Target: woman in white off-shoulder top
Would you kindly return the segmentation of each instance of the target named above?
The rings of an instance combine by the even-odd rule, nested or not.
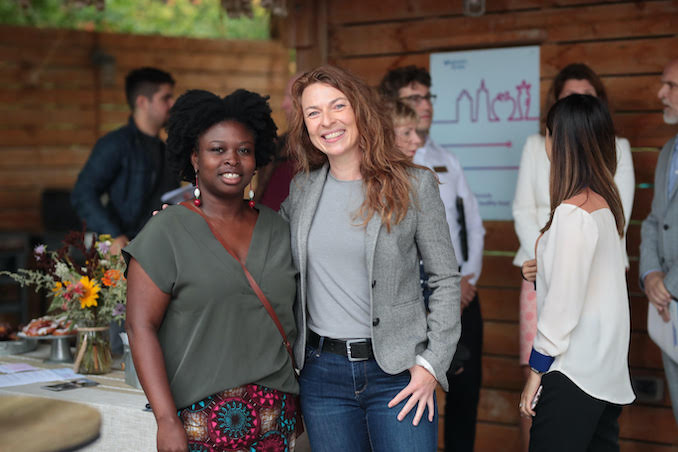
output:
[[[551,213],[537,243],[536,260],[526,261],[522,269],[525,278],[533,280],[536,275],[538,320],[537,331],[529,361],[531,369],[520,403],[521,415],[534,417],[530,434],[530,451],[551,451],[618,450],[618,420],[622,405],[631,403],[635,398],[631,385],[627,359],[630,334],[630,319],[623,247],[624,216],[619,192],[613,179],[617,163],[613,125],[606,106],[595,97],[575,94],[557,102],[547,116],[546,151],[551,161],[550,180]]]
[[[541,228],[547,223],[551,210],[549,188],[549,179],[550,163],[545,151],[545,141],[542,135],[536,134],[527,138],[523,149],[513,206],[514,227],[520,243],[520,247],[513,261],[514,265],[519,267],[526,261],[535,257],[535,244]],[[587,65],[576,63],[565,67],[554,78],[547,97],[547,109],[558,100],[572,94],[587,94],[596,96],[607,105],[607,94],[600,78]],[[526,379],[529,373],[528,362],[537,327],[536,293],[532,282],[523,281],[520,296],[519,361]],[[613,177],[619,191],[624,212],[625,226],[629,223],[634,198],[635,182],[633,165],[629,140],[617,136],[616,144],[617,169]],[[530,419],[521,419],[521,428],[525,451],[529,438]],[[625,245],[623,249],[625,262],[628,268]]]

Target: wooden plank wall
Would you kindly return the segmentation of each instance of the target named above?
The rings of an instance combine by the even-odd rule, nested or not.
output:
[[[271,96],[271,104],[276,122],[284,130],[285,119],[280,107],[289,74],[289,51],[279,42],[210,40],[102,33],[81,31],[0,26],[0,213],[0,230],[39,232],[41,228],[40,207],[42,191],[46,188],[71,189],[97,138],[127,122],[129,111],[124,96],[124,77],[132,69],[143,66],[153,66],[169,71],[176,81],[175,96],[190,88],[203,88],[224,96],[238,88],[244,88]],[[113,72],[102,71],[92,62],[95,51],[109,55],[116,60]]]
[[[656,94],[663,65],[670,59],[678,56],[678,1],[530,0],[487,0],[487,14],[477,18],[463,17],[461,0],[419,0],[382,2],[359,0],[327,0],[327,48],[328,62],[353,70],[373,85],[377,84],[387,69],[408,64],[428,66],[430,52],[541,44],[541,90],[543,98],[557,70],[572,62],[585,62],[601,75],[609,92],[619,135],[631,140],[637,184],[651,184],[659,147],[678,130],[663,123]],[[488,221],[483,275],[479,283],[481,303],[485,324],[483,367],[484,378],[480,405],[477,451],[519,451],[519,442],[517,406],[523,379],[517,363],[518,347],[518,298],[520,278],[518,268],[511,266],[512,254],[519,246],[511,221]],[[632,263],[628,279],[631,293],[632,319],[631,366],[633,375],[663,376],[660,352],[646,334],[646,299],[641,295],[637,282],[638,270],[639,224],[649,212],[653,189],[637,187],[627,248]],[[653,404],[636,403],[624,409],[620,421],[623,452],[675,450],[678,443],[678,430],[670,410],[670,403],[666,395],[661,402]]]

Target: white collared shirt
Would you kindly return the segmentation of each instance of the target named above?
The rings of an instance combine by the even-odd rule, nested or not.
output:
[[[481,273],[485,230],[482,223],[476,198],[469,187],[458,159],[451,153],[436,145],[429,136],[424,146],[418,149],[413,159],[414,163],[433,169],[441,182],[439,186],[441,198],[445,207],[451,237],[456,257],[461,267],[461,275],[475,274],[468,282],[475,285]],[[456,197],[461,197],[463,201],[467,233],[468,255],[468,261],[463,259],[460,236],[461,228],[458,222],[458,214],[456,204]]]

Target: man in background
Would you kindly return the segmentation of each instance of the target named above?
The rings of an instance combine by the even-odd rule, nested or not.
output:
[[[257,189],[254,200],[262,204],[267,206],[276,211],[280,209],[282,202],[286,199],[289,194],[289,186],[296,172],[295,160],[292,159],[287,145],[287,131],[278,137],[276,155],[272,161],[258,171]],[[291,92],[292,86],[301,74],[299,73],[289,78],[285,91],[285,95],[281,104],[281,107],[285,114],[288,126],[291,124],[293,115],[293,102]]]
[[[173,101],[174,81],[170,74],[156,68],[144,67],[130,72],[125,78],[125,95],[132,113],[126,125],[103,136],[96,143],[78,178],[71,196],[71,202],[80,219],[86,222],[88,230],[103,234],[110,234],[114,240],[112,249],[118,253],[141,229],[150,217],[153,210],[159,207],[162,194],[177,187],[179,183],[168,167],[165,155],[165,144],[158,136],[168,117]],[[107,197],[106,202],[102,202],[102,196]]]
[[[475,284],[481,274],[484,239],[484,230],[478,208],[477,200],[468,185],[459,162],[455,156],[435,144],[429,135],[433,114],[433,103],[436,97],[430,93],[431,81],[430,75],[426,69],[414,66],[406,66],[389,71],[380,82],[379,90],[385,98],[404,102],[412,107],[418,115],[417,132],[425,144],[415,152],[413,162],[434,170],[440,180],[440,192],[445,208],[453,245],[462,276],[461,285],[462,331],[457,351],[466,348],[471,355],[464,361],[462,372],[447,376],[450,380],[450,390],[447,395],[445,417],[445,451],[473,451],[481,377],[482,333],[482,318]]]
[[[672,316],[671,311],[675,314],[676,300],[678,296],[678,197],[676,193],[678,189],[678,134],[665,144],[658,158],[655,174],[654,195],[650,214],[643,222],[641,227],[640,272],[641,286],[650,302],[664,322],[677,322]],[[661,80],[662,84],[657,96],[663,103],[665,124],[678,125],[678,59],[674,59],[664,69]],[[662,350],[663,362],[675,419],[678,423],[678,363]]]

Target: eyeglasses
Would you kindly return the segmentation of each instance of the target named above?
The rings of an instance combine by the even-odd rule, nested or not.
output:
[[[424,99],[432,104],[435,102],[437,95],[429,93],[423,96],[418,94],[416,94],[399,98],[399,100],[412,104],[417,105],[421,103]]]

